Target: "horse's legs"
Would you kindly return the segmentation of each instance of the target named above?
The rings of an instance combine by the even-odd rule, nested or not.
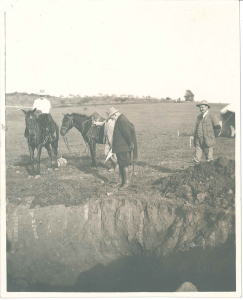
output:
[[[57,157],[57,151],[58,145],[56,140],[53,144],[52,142],[52,146],[54,157],[54,168],[58,168]]]
[[[40,173],[40,159],[41,155],[42,145],[39,145],[37,148],[37,175],[41,174]]]
[[[28,145],[30,154],[30,175],[34,175],[35,174],[34,163],[34,149],[36,148],[32,147],[34,146]]]
[[[92,162],[92,167],[96,167],[96,145],[95,141],[90,141],[89,145],[90,149],[91,156]]]
[[[45,147],[47,151],[51,161],[50,167],[52,167],[52,152],[49,144],[46,144]]]

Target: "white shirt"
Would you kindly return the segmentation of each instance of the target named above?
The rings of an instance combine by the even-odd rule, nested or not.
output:
[[[51,104],[49,100],[45,98],[39,98],[35,100],[33,105],[33,109],[35,109],[35,107],[38,111],[39,110],[43,113],[49,114],[51,108]]]
[[[208,112],[208,109],[203,115],[203,119],[204,119]]]

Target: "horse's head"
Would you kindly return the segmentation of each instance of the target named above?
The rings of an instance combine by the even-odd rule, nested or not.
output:
[[[35,137],[36,131],[37,118],[35,114],[36,109],[32,110],[28,110],[30,111],[21,110],[23,111],[25,115],[25,120],[27,130],[28,129],[30,137]]]
[[[65,135],[73,126],[73,116],[68,114],[64,114],[64,119],[63,117],[62,125],[60,131],[61,135],[64,136],[65,136]]]

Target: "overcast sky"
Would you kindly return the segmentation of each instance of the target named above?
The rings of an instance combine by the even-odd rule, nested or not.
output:
[[[185,90],[190,89],[195,95],[195,100],[205,99],[211,102],[228,102],[239,101],[240,84],[239,19],[239,1],[107,1],[82,1],[62,0],[54,1],[18,0],[13,2],[13,8],[8,9],[6,17],[7,49],[7,92],[37,92],[41,89],[52,95],[71,94],[92,95],[100,93],[146,95],[158,97],[184,98]]]

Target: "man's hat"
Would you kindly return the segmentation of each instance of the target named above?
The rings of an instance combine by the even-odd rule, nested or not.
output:
[[[109,118],[115,114],[116,113],[120,111],[118,110],[113,107],[112,107],[110,108],[109,108],[107,112],[108,116],[108,118]]]
[[[198,104],[195,105],[198,107],[200,107],[202,105],[207,105],[210,109],[210,107],[209,103],[205,100],[203,100]]]
[[[40,96],[46,96],[45,90],[39,90],[41,91],[37,94]]]

